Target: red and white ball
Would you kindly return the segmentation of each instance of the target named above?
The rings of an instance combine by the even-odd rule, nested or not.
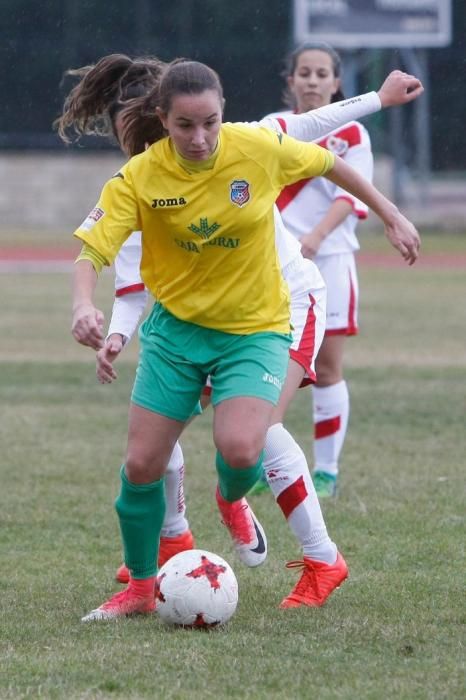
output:
[[[219,555],[203,550],[195,549],[181,552],[168,560],[158,573],[156,587],[156,609],[159,617],[168,624],[190,627],[207,628],[225,624],[235,612],[238,600],[238,586],[236,577],[230,565]]]

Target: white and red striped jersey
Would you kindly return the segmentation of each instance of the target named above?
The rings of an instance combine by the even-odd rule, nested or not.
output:
[[[311,232],[314,227],[324,216],[333,202],[338,199],[346,199],[352,204],[353,212],[323,240],[318,251],[318,256],[354,252],[360,248],[356,233],[357,220],[367,218],[368,210],[366,205],[350,194],[325,178],[313,178],[300,181],[284,188],[276,202],[287,229],[298,239]],[[358,122],[352,121],[333,131],[316,142],[338,155],[368,180],[372,181],[373,171],[373,158],[369,135],[364,126]]]

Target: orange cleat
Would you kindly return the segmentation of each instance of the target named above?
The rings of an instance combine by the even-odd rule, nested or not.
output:
[[[283,609],[300,607],[301,606],[322,606],[333,591],[340,586],[343,581],[348,577],[348,568],[345,561],[342,556],[338,553],[336,562],[332,565],[305,557],[302,561],[293,561],[286,564],[287,568],[302,568],[303,570],[300,578],[291,592],[281,603],[279,607]]]
[[[161,537],[160,541],[158,563],[159,568],[165,564],[168,560],[176,554],[182,551],[193,549],[195,545],[194,536],[190,530],[187,530],[176,537]],[[115,576],[116,580],[121,583],[129,583],[129,570],[123,562],[118,569]]]
[[[158,568],[162,567],[167,561],[175,555],[183,551],[194,549],[195,543],[193,534],[189,529],[184,532],[174,537],[161,537],[160,541],[158,561]]]
[[[154,598],[155,584],[156,577],[151,577],[147,579],[137,580],[132,580],[126,589],[114,595],[107,601],[98,608],[93,610],[81,619],[82,622],[86,622],[107,620],[125,616],[154,613],[156,607]]]

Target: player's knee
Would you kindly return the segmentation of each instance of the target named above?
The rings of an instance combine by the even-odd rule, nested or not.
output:
[[[140,484],[150,483],[161,478],[165,471],[163,465],[158,464],[157,460],[146,453],[133,450],[128,452],[125,464],[126,476],[131,483]]]
[[[223,439],[221,444],[216,444],[224,459],[232,468],[247,468],[257,463],[263,446],[262,442],[253,436],[238,436],[234,438],[231,437]]]

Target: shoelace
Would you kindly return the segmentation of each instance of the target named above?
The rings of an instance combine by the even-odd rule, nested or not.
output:
[[[309,583],[303,574],[306,574],[310,576],[312,581],[312,586],[317,593],[319,589],[317,576],[312,564],[304,562],[304,560],[295,560],[287,563],[285,568],[294,569],[301,569],[301,575],[296,584],[291,594],[303,595],[309,588]]]

